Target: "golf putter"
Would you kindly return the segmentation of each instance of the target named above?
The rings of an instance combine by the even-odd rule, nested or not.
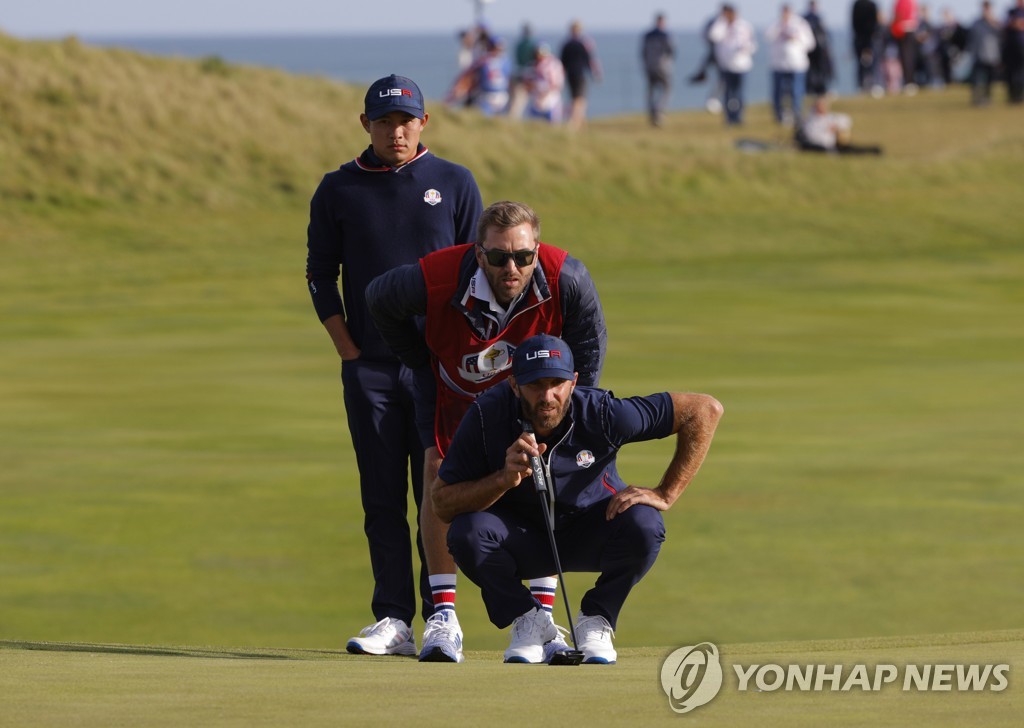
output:
[[[549,665],[581,665],[585,656],[578,648],[569,602],[555,537],[553,515],[548,502],[548,487],[542,461],[539,456],[530,456],[529,460],[537,493],[538,493],[555,564],[560,588],[562,592],[567,615],[570,627],[570,633],[574,649],[556,653],[552,657]],[[524,432],[533,434],[534,430],[531,423],[527,421],[523,423]]]

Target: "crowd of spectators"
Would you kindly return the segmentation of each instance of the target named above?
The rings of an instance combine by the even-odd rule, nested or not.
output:
[[[1024,0],[1012,0],[1003,12],[990,0],[979,0],[978,16],[961,20],[947,7],[935,18],[929,5],[915,0],[853,0],[849,5],[850,54],[858,91],[877,97],[896,94],[914,95],[922,89],[941,89],[957,84],[969,84],[971,103],[981,106],[991,103],[995,86],[1005,83],[1009,103],[1024,102]],[[777,19],[760,33],[743,16],[738,4],[725,1],[701,27],[706,50],[689,82],[710,84],[706,106],[730,125],[743,124],[745,76],[754,69],[755,52],[764,44],[770,64],[772,108],[777,122],[799,129],[804,117],[804,98],[812,108],[817,97],[832,95],[836,77],[836,60],[848,56],[833,47],[832,35],[814,0],[799,12],[784,0]],[[448,103],[478,107],[485,114],[537,119],[552,123],[567,122],[574,131],[584,127],[589,81],[601,81],[602,71],[594,41],[584,34],[580,20],[573,20],[558,50],[536,39],[528,22],[511,49],[482,23],[460,34],[459,72],[447,98]],[[647,109],[651,125],[660,127],[671,91],[675,44],[663,13],[656,15],[653,28],[642,35],[639,58],[648,86]]]
[[[537,40],[529,23],[524,23],[510,58],[502,37],[492,34],[483,23],[460,34],[459,72],[446,99],[449,104],[479,107],[485,114],[537,119],[552,123],[567,122],[573,130],[581,129],[585,122],[589,80],[601,81],[602,73],[593,40],[584,34],[582,22],[573,20],[557,54],[548,43]],[[563,97],[567,91],[569,97],[568,112]]]
[[[949,8],[943,8],[939,18],[933,18],[929,5],[910,0],[895,0],[889,14],[873,0],[854,0],[851,9],[851,27],[857,70],[858,87],[876,96],[900,92],[912,94],[923,88],[942,88],[962,81],[970,85],[972,104],[983,105],[990,102],[992,85],[998,81],[1006,83],[1008,101],[1020,104],[1024,96],[1024,0],[1014,0],[1001,15],[991,0],[981,0],[975,18],[958,19]]]

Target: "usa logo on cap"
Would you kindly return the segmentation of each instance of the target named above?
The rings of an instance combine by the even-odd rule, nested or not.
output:
[[[379,98],[386,98],[392,96],[406,96],[412,98],[413,94],[411,90],[400,88],[392,88],[379,91]]]
[[[409,78],[392,74],[392,75],[379,79],[370,86],[364,99],[364,113],[371,121],[379,119],[391,112],[396,111],[404,112],[421,119],[425,118],[424,100],[419,87]]]

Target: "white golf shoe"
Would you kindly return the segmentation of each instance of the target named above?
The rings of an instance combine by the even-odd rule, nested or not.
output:
[[[504,663],[520,663],[539,664],[543,662],[545,656],[544,645],[560,636],[550,614],[544,610],[535,608],[515,619],[512,625],[509,648],[504,652]]]
[[[415,641],[411,628],[402,620],[386,617],[378,622],[362,629],[359,635],[349,640],[346,646],[347,652],[355,654],[386,655],[400,655],[411,656],[417,653]]]
[[[608,621],[602,616],[585,616],[580,612],[576,619],[575,632],[579,648],[584,654],[584,664],[615,664],[617,655],[612,643],[614,632]]]
[[[455,612],[449,609],[444,609],[432,615],[427,620],[423,637],[423,648],[419,656],[419,661],[460,663],[464,661],[462,646],[463,642],[463,637],[460,625]]]
[[[558,653],[567,652],[571,649],[566,641],[564,635],[570,631],[556,624],[555,628],[557,632],[556,636],[543,645],[543,657],[542,661],[546,664],[550,663],[553,656]]]

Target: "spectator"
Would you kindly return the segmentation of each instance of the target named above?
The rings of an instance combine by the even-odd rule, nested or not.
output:
[[[707,80],[707,71],[716,66],[715,57],[714,44],[708,37],[708,31],[718,17],[718,12],[709,18],[704,24],[702,29],[701,36],[705,43],[706,49],[697,68],[689,78],[689,83],[694,84],[702,83]]]
[[[471,64],[485,52],[485,44],[491,37],[485,25],[481,23],[458,33],[459,47],[457,58],[457,64],[459,72],[466,70]]]
[[[718,17],[717,13],[705,22],[702,31],[701,36],[706,46],[706,50],[696,71],[688,78],[691,84],[703,83],[708,77],[709,72],[716,71],[717,67],[714,44],[708,36],[709,30]],[[721,99],[722,93],[722,82],[719,73],[710,85],[705,105],[709,113],[720,113],[722,109]]]
[[[880,34],[880,81],[886,93],[891,94],[899,94],[903,89],[903,75],[899,44],[893,35],[891,23],[880,13],[880,23],[882,27]],[[873,96],[877,95],[873,92]]]
[[[969,32],[968,51],[972,60],[971,79],[971,101],[974,106],[983,106],[991,103],[991,88],[996,76],[1001,60],[1002,27],[995,15],[989,0],[984,0],[981,4],[981,14],[971,27]]]
[[[895,0],[890,29],[892,38],[897,50],[901,73],[901,84],[904,91],[909,94],[917,93],[917,86],[914,81],[917,62],[917,39],[916,35],[919,19],[916,0]]]
[[[1024,102],[1024,0],[1016,0],[1015,5],[1008,12],[1006,27],[1006,50],[1004,62],[1008,92],[1008,101],[1013,104],[1019,104]]]
[[[655,16],[655,27],[645,34],[642,42],[641,55],[647,81],[647,104],[649,119],[652,126],[660,126],[670,93],[675,49],[671,38],[665,30],[666,18],[662,13]]]
[[[457,53],[457,69],[459,74],[469,68],[474,59],[474,51],[476,43],[476,28],[462,30],[458,33],[459,47]]]
[[[531,118],[542,119],[554,124],[561,123],[563,109],[562,94],[565,83],[565,74],[560,60],[552,54],[550,46],[542,42],[536,48],[534,65],[525,80],[529,96],[528,100],[527,115]]]
[[[939,56],[939,36],[938,29],[931,21],[930,9],[928,5],[922,4],[919,9],[919,22],[916,34],[916,41],[919,50],[914,82],[921,86],[934,87],[938,88],[943,85],[941,78],[941,68]]]
[[[788,3],[781,7],[780,18],[767,29],[765,36],[770,46],[770,60],[772,71],[772,97],[774,116],[777,123],[782,124],[786,121],[785,102],[789,102],[791,119],[794,126],[800,127],[803,101],[806,85],[806,73],[809,66],[809,52],[814,48],[815,40],[810,25],[802,18],[794,14]]]
[[[961,25],[950,8],[945,7],[942,14],[942,21],[938,29],[938,49],[940,73],[943,84],[948,86],[954,82],[954,69],[965,49],[967,44],[967,29]]]
[[[519,78],[523,77],[533,64],[537,43],[533,35],[532,26],[528,23],[523,23],[520,36],[517,40],[514,52],[515,58],[515,73]]]
[[[598,83],[602,77],[602,71],[592,39],[585,37],[582,32],[582,25],[578,20],[571,23],[569,36],[561,48],[560,59],[565,73],[570,95],[569,127],[574,130],[580,130],[585,124],[587,100],[587,84],[588,76]]]
[[[521,117],[526,107],[528,96],[526,85],[526,78],[533,66],[535,60],[537,44],[530,23],[523,23],[514,51],[514,58],[515,64],[510,86],[511,101],[510,101],[509,116],[517,119]]]
[[[757,46],[753,28],[750,23],[740,17],[734,6],[725,3],[720,14],[709,29],[708,36],[715,45],[715,57],[724,83],[724,98],[725,120],[728,125],[742,125],[744,107],[743,82],[745,75],[752,68],[753,56]]]
[[[876,54],[876,37],[879,31],[879,10],[874,0],[857,0],[852,4],[851,15],[851,25],[854,55],[857,65],[857,71],[856,76],[857,88],[863,92],[867,92],[877,85],[878,67],[879,60]]]
[[[815,43],[809,52],[809,64],[807,72],[807,92],[816,95],[822,95],[828,92],[834,77],[834,70],[829,33],[820,14],[815,0],[810,0],[804,18],[813,32]]]
[[[477,106],[485,115],[491,116],[505,113],[509,105],[510,65],[503,43],[500,38],[489,36],[483,41],[484,53],[456,78],[446,100],[449,104],[463,102]]]
[[[851,143],[852,121],[849,115],[831,112],[826,97],[821,96],[816,99],[811,111],[804,123],[797,131],[796,140],[799,150],[813,152],[847,154],[868,154],[877,155],[883,153],[879,146],[859,146]]]

